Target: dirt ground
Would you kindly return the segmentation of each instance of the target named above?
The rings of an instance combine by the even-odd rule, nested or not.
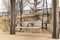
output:
[[[60,40],[60,39],[53,39],[51,34],[47,34],[49,33],[45,34],[47,33],[22,33],[18,32],[14,35],[10,35],[9,33],[5,32],[0,32],[0,40]]]

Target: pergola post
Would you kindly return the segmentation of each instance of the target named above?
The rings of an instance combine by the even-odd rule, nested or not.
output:
[[[11,23],[10,30],[10,34],[15,34],[15,15],[16,17],[15,12],[15,0],[10,0],[11,6]]]
[[[59,1],[57,0],[52,0],[52,5],[53,3],[52,7],[53,5],[52,9],[53,15],[53,32],[52,37],[55,38],[59,38],[59,13],[58,9],[59,5],[58,7]]]

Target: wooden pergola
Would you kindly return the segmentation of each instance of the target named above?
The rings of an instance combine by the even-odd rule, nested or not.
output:
[[[53,16],[53,20],[52,21],[53,25],[52,28],[53,26],[53,30],[52,37],[55,38],[59,38],[59,15],[58,8],[59,4],[58,6],[59,0],[52,0],[52,11],[53,15],[51,16]],[[15,10],[15,0],[10,0],[11,6],[11,25],[10,30],[10,34],[15,34],[15,15],[16,17]],[[22,12],[21,13],[22,15]]]

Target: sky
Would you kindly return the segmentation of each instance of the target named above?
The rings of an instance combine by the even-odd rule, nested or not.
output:
[[[6,11],[5,6],[3,4],[2,0],[0,0],[0,12],[5,11]],[[50,3],[51,4],[52,4],[52,0],[48,0],[48,7],[51,7]],[[30,9],[30,6],[28,4],[25,8],[24,6],[24,11],[25,9],[28,10]],[[33,2],[33,0],[29,1],[32,2]],[[60,4],[59,2],[59,6],[60,8]],[[60,0],[59,1],[60,3]]]

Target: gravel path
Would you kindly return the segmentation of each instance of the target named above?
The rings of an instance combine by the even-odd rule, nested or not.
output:
[[[16,33],[16,35],[10,35],[9,33],[1,32],[0,35],[0,40],[60,40],[60,39],[52,39],[51,34],[38,33]]]

